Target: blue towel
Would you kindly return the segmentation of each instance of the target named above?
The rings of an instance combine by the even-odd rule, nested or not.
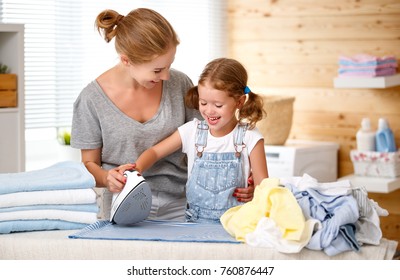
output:
[[[6,234],[16,232],[33,231],[56,230],[76,230],[81,229],[89,225],[88,224],[71,222],[59,220],[18,220],[14,221],[6,221],[0,222],[0,234]]]
[[[147,220],[128,227],[120,226],[113,224],[108,221],[102,220],[88,226],[75,234],[69,236],[69,238],[94,239],[121,240],[136,240],[157,241],[180,242],[194,242],[217,243],[240,243],[226,232],[220,223],[182,223],[171,221]]]
[[[340,58],[339,61],[339,65],[350,66],[366,67],[371,66],[376,66],[389,63],[393,63],[395,64],[397,63],[397,59],[393,57],[381,58],[375,58],[371,57],[369,60],[365,58],[360,61],[356,59],[352,60],[351,58]]]
[[[76,189],[91,188],[95,187],[95,181],[93,176],[89,172],[83,164],[84,163],[69,161],[60,162],[46,168],[27,172],[9,173],[0,174],[0,194],[6,194],[18,192],[40,191],[47,190],[55,190]]]

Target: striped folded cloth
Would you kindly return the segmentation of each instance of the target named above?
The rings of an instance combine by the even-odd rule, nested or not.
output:
[[[383,64],[389,67],[395,67],[395,69],[398,65],[397,59],[393,56],[387,56],[379,57],[366,54],[358,54],[351,57],[341,55],[339,58],[339,65],[342,67],[377,67],[382,68]]]

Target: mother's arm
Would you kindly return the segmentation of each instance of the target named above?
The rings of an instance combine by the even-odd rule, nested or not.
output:
[[[101,167],[101,148],[96,149],[85,149],[81,150],[82,161],[90,173],[94,176],[96,183],[96,187],[105,187],[111,192],[120,192],[123,188],[126,182],[126,177],[123,175],[124,171],[131,169],[136,165],[128,163],[109,170],[106,170]]]

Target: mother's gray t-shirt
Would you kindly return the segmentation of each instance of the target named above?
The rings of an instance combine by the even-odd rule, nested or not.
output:
[[[97,82],[93,81],[83,89],[74,104],[74,108],[71,141],[71,146],[80,149],[91,149],[102,148],[102,167],[107,170],[127,163],[133,163],[142,152],[172,134],[179,126],[192,119],[199,116],[197,111],[184,108],[184,96],[189,88],[193,86],[189,76],[171,68],[169,81],[163,81],[163,91],[160,106],[156,114],[145,123],[141,123],[129,117],[119,110],[103,91]],[[159,161],[151,168],[143,174],[153,191],[161,191],[173,194],[184,195],[185,186],[187,178],[187,166],[184,160],[184,155],[180,150]]]

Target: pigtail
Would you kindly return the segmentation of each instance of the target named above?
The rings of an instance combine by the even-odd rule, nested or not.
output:
[[[261,96],[252,92],[253,91],[249,91],[247,94],[247,99],[243,106],[239,109],[238,115],[239,121],[245,121],[250,124],[249,125],[250,129],[254,128],[257,122],[263,119],[266,115],[263,104],[263,100]]]
[[[195,87],[190,88],[185,96],[185,100],[184,101],[187,108],[199,110],[199,101],[198,86],[193,86]]]

